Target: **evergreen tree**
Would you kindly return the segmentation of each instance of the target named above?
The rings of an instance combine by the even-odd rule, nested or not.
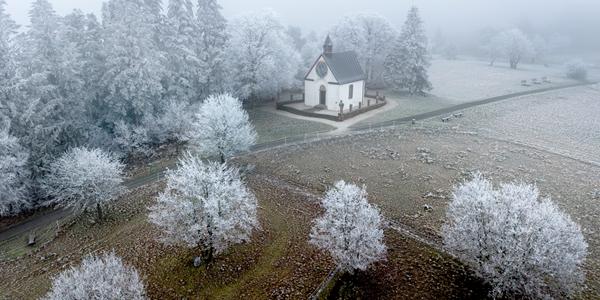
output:
[[[216,0],[198,0],[197,22],[197,26],[199,37],[199,44],[196,50],[196,56],[200,59],[201,64],[205,71],[205,76],[201,77],[202,78],[200,95],[204,98],[212,94],[224,92],[226,88],[225,81],[226,83],[225,60],[224,53],[227,42],[229,38],[227,31],[227,22],[221,13],[221,7]]]
[[[76,74],[77,57],[73,57],[71,45],[61,43],[60,34],[62,23],[47,0],[37,0],[32,5],[30,12],[30,28],[19,40],[19,63],[18,74],[20,78],[18,87],[20,92],[12,101],[15,109],[11,112],[12,125],[11,133],[19,138],[24,146],[30,149],[31,153],[30,162],[34,176],[38,177],[43,171],[45,165],[57,154],[65,151],[73,141],[70,136],[78,128],[72,124],[72,117],[78,109],[78,102],[74,101],[77,97],[69,97],[82,88]]]
[[[103,11],[103,34],[106,71],[101,81],[104,85],[100,112],[103,117],[102,124],[110,131],[116,131],[117,124],[124,123],[125,127],[118,131],[122,135],[137,131],[137,127],[141,126],[145,119],[152,117],[161,104],[163,93],[162,81],[164,72],[164,65],[163,56],[157,44],[157,28],[158,16],[154,15],[159,9],[141,0],[112,0],[104,4]],[[122,150],[130,150],[128,145],[124,144]]]
[[[167,54],[168,64],[167,68],[169,73],[167,77],[168,84],[166,98],[176,101],[181,101],[187,104],[199,98],[200,82],[206,81],[203,75],[204,69],[195,50],[199,42],[193,5],[190,0],[169,0],[166,29],[167,33],[164,37],[165,45],[165,51]]]
[[[5,7],[6,3],[5,0],[0,0],[0,115],[4,113],[3,110],[8,109],[8,105],[14,91],[14,89],[16,66],[14,63],[14,50],[13,39],[18,29],[17,25],[5,11]]]
[[[427,38],[424,31],[422,21],[419,16],[417,7],[412,7],[408,14],[407,19],[402,29],[401,35],[399,36],[385,62],[385,80],[394,90],[407,89],[412,94],[424,94],[424,92],[433,89],[428,78],[427,69],[430,65],[427,49]]]

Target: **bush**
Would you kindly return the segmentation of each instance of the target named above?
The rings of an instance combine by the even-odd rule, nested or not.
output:
[[[583,81],[587,79],[588,72],[587,70],[587,66],[580,60],[575,60],[568,63],[567,63],[566,67],[567,73],[566,72],[567,77],[573,79]]]
[[[447,213],[447,222],[443,228],[444,245],[465,263],[471,266],[493,288],[491,292],[493,297],[516,297],[545,298],[555,296],[563,298],[574,291],[584,280],[582,266],[587,254],[587,245],[579,227],[570,217],[562,212],[548,199],[539,199],[539,192],[535,186],[515,183],[503,184],[497,189],[478,173],[473,180],[462,184],[455,188]]]

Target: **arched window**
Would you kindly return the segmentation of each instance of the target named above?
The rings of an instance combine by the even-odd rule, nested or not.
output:
[[[349,87],[349,99],[352,99],[353,97],[353,87],[355,87],[351,84]]]

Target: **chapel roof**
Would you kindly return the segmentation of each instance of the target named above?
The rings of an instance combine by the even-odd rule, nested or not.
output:
[[[334,76],[337,80],[339,84],[345,84],[353,82],[360,81],[365,79],[365,75],[361,66],[358,60],[357,55],[354,51],[347,51],[345,52],[331,53],[322,55],[325,61],[331,70]]]

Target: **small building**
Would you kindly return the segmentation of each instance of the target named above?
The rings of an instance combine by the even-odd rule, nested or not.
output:
[[[363,102],[365,93],[365,75],[359,62],[356,53],[352,51],[333,53],[333,43],[328,35],[323,47],[323,52],[317,59],[305,77],[305,105],[329,110],[340,111],[340,103],[343,103],[345,111],[351,105],[356,108]]]

